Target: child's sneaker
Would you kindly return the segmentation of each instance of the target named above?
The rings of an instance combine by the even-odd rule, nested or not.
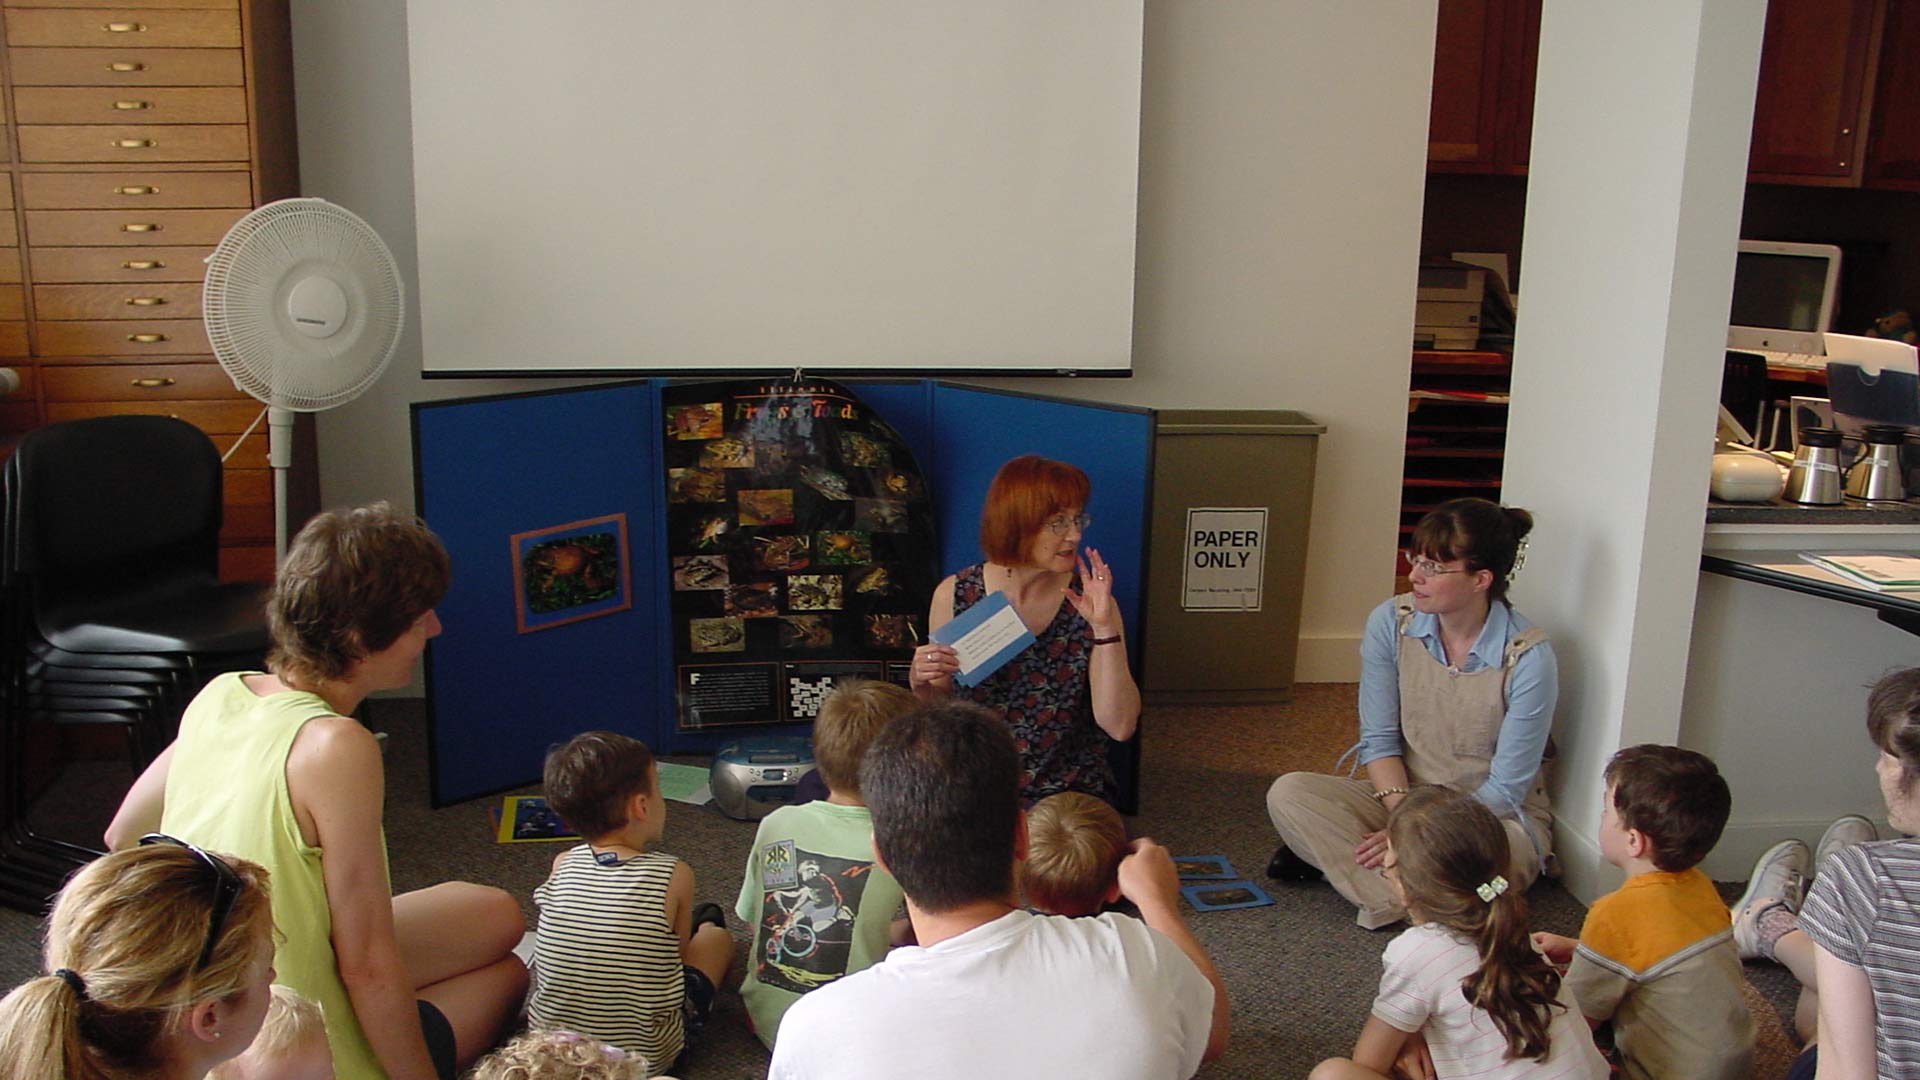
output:
[[[1802,899],[1805,882],[1810,873],[1811,853],[1803,841],[1792,839],[1777,843],[1767,850],[1755,864],[1746,891],[1732,910],[1733,934],[1741,959],[1769,958],[1771,954],[1771,941],[1761,925],[1761,917],[1771,909],[1784,907],[1788,912],[1797,912]]]
[[[1837,818],[1825,831],[1814,850],[1813,870],[1816,875],[1830,854],[1842,847],[1854,844],[1876,841],[1878,837],[1876,826],[1867,818],[1854,813]]]

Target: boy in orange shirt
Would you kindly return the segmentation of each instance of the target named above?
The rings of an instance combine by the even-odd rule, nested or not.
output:
[[[1593,903],[1577,943],[1558,934],[1535,934],[1536,946],[1557,963],[1570,964],[1564,985],[1591,1024],[1611,1021],[1622,1073],[1633,1080],[1681,1076],[1703,1080],[1739,1080],[1751,1076],[1755,1029],[1739,988],[1743,977],[1728,912],[1712,882],[1696,867],[1718,840],[1730,813],[1730,791],[1711,759],[1688,749],[1648,744],[1626,748],[1615,754],[1605,770],[1606,794],[1599,836],[1602,855],[1629,875],[1621,888]]]

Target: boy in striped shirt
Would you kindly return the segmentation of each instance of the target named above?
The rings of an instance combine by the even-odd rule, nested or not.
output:
[[[732,960],[734,945],[717,904],[694,905],[693,871],[669,853],[647,851],[663,834],[667,812],[653,755],[642,742],[613,732],[593,731],[578,736],[547,754],[543,778],[548,805],[587,840],[555,858],[550,876],[533,894],[540,913],[528,1009],[532,1028],[573,1031],[646,1058],[657,1070],[670,1068],[704,1019]]]

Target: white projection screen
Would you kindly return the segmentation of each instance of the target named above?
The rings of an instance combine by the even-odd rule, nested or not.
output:
[[[424,369],[428,375],[750,371],[1126,373],[1131,357],[1144,0],[407,0]]]

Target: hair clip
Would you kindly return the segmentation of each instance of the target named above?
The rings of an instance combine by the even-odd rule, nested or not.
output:
[[[1490,904],[1508,889],[1509,881],[1503,876],[1496,875],[1488,882],[1477,886],[1475,891],[1482,901]]]
[[[1510,584],[1523,567],[1525,563],[1529,545],[1529,537],[1522,536],[1517,543],[1513,563],[1507,575],[1507,582]]]

